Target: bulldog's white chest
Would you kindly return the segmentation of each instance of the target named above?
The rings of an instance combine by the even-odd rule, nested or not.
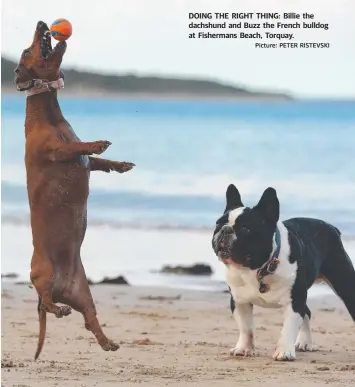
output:
[[[284,306],[289,303],[290,299],[292,286],[294,282],[295,276],[283,277],[275,274],[264,277],[264,281],[269,287],[269,291],[265,293],[260,293],[259,288],[259,283],[256,276],[256,271],[241,269],[230,265],[227,269],[227,282],[231,290],[233,298],[236,303],[251,303],[258,306],[268,308],[279,308]]]

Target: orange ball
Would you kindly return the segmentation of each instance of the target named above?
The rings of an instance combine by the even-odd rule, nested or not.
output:
[[[51,34],[53,38],[60,41],[67,40],[72,34],[72,26],[70,22],[66,19],[62,18],[59,18],[54,21],[51,26],[50,29]]]

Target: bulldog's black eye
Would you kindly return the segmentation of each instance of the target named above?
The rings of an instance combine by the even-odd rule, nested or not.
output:
[[[30,55],[30,51],[29,50],[25,50],[23,53],[23,55],[24,57],[28,57]]]

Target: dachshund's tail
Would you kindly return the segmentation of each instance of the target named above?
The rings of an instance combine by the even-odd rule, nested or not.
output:
[[[42,350],[45,338],[46,332],[46,311],[41,308],[41,301],[42,303],[41,297],[39,297],[38,306],[37,308],[39,317],[39,335],[36,353],[35,354],[35,360],[37,360]]]

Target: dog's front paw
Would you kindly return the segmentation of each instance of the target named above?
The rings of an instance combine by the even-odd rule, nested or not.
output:
[[[113,162],[112,165],[112,169],[120,173],[124,173],[130,171],[135,165],[134,163],[128,162]]]
[[[295,346],[278,345],[274,353],[273,358],[274,360],[279,361],[293,361],[296,359]]]
[[[312,351],[313,347],[311,334],[309,333],[304,332],[300,331],[296,341],[295,348],[298,351],[303,352],[308,351]]]
[[[91,152],[95,154],[99,155],[105,151],[112,143],[109,141],[105,141],[99,140],[101,141],[96,141],[90,144],[91,146]]]
[[[253,350],[253,348],[251,347],[246,347],[238,346],[238,345],[235,347],[230,349],[230,355],[233,356],[241,356],[248,357],[252,356]]]
[[[246,337],[241,337],[238,341],[235,347],[230,349],[230,355],[235,356],[243,356],[248,357],[252,356],[254,348],[253,335],[251,334]]]
[[[251,332],[247,334],[241,334],[235,347],[230,349],[230,355],[235,356],[243,356],[248,357],[252,356],[254,348],[254,346],[253,333]]]

